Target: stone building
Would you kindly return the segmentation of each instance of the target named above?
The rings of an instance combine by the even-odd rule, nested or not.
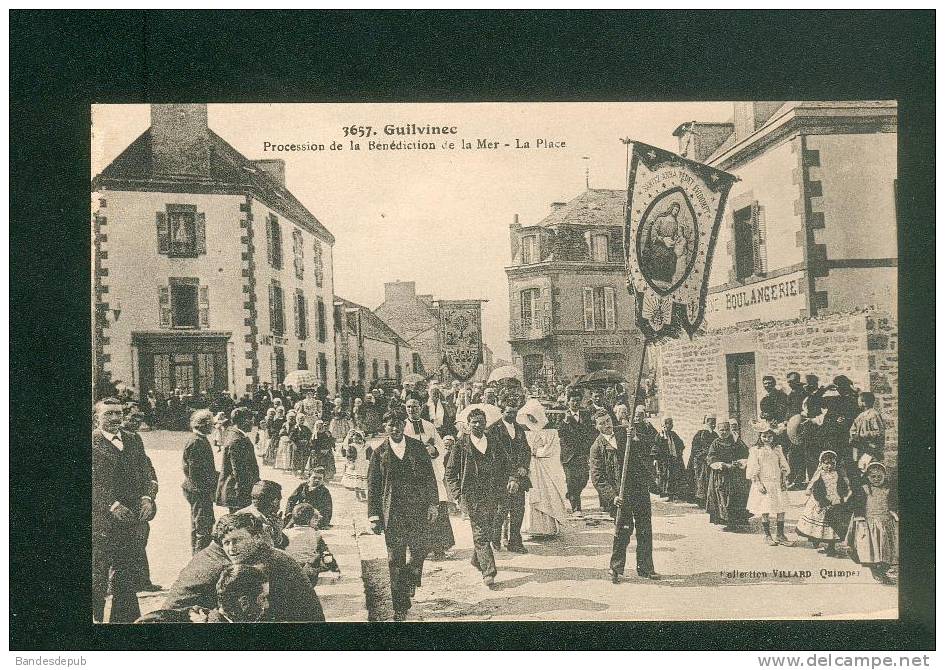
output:
[[[138,387],[143,395],[150,389],[166,395],[176,387],[192,394],[223,391],[242,394],[261,382],[280,383],[288,371],[315,368],[328,388],[336,388],[332,316],[333,291],[332,252],[335,237],[286,187],[285,163],[280,160],[250,161],[208,127],[206,104],[151,105],[151,126],[93,179],[93,345],[95,380],[122,380]]]
[[[520,225],[517,216],[510,228],[512,265],[505,268],[509,284],[510,314],[509,332],[514,364],[522,370],[527,384],[554,379],[570,383],[577,376],[602,369],[613,369],[635,378],[643,341],[634,324],[632,306],[626,286],[626,272],[623,245],[624,213],[627,193],[623,190],[589,189],[567,202],[551,203],[551,214],[533,225]]]
[[[420,355],[401,337],[367,307],[336,296],[336,325],[344,325],[336,330],[340,336],[339,357],[339,381],[346,383],[356,379],[366,386],[381,379],[391,379],[401,383],[402,377],[413,372],[425,374]]]
[[[434,296],[430,294],[417,294],[415,281],[396,281],[385,283],[385,301],[374,310],[374,314],[401,337],[412,351],[416,353],[425,375],[443,381],[449,381],[451,376],[443,363],[443,352],[440,341],[439,311]]]
[[[787,372],[814,373],[825,383],[844,373],[861,389],[875,392],[888,423],[887,446],[894,453],[897,443],[897,218],[896,195],[897,157],[897,110],[895,102],[742,102],[734,104],[733,120],[723,123],[687,122],[676,129],[680,154],[735,174],[740,178],[730,193],[712,264],[704,335],[667,342],[654,349],[661,409],[675,418],[678,432],[688,443],[707,412],[738,417],[749,440],[755,439],[749,423],[757,417],[764,375],[773,374],[784,389]]]

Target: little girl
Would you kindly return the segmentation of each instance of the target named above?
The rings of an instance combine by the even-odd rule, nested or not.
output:
[[[341,485],[347,489],[354,492],[358,500],[366,499],[367,481],[367,470],[361,475],[361,463],[364,459],[364,435],[361,431],[352,429],[348,433],[340,452],[345,458],[345,471],[341,478]]]
[[[319,574],[327,571],[340,573],[340,568],[323,538],[318,528],[321,517],[320,513],[311,505],[307,503],[302,503],[295,506],[292,511],[292,518],[284,532],[289,541],[285,551],[300,564],[304,573],[314,587],[317,583]]]
[[[344,408],[342,398],[339,396],[334,399],[329,430],[335,440],[344,440],[351,429],[352,428],[348,413]]]
[[[898,515],[894,510],[897,506],[897,497],[895,489],[889,486],[886,467],[878,461],[873,461],[867,467],[865,473],[867,481],[858,492],[855,515],[847,533],[846,540],[851,549],[851,557],[858,563],[869,567],[874,579],[885,584],[894,583],[887,574],[891,565],[898,563]]]
[[[823,541],[825,545],[824,553],[829,556],[836,555],[835,546],[845,532],[848,521],[848,510],[846,504],[851,495],[849,480],[844,472],[837,469],[837,456],[834,451],[826,450],[820,454],[818,467],[811,479],[806,491],[809,497],[795,530],[797,534],[807,538],[816,549]]]
[[[775,446],[775,432],[768,422],[764,420],[754,425],[759,434],[759,442],[756,448],[751,450],[746,465],[746,477],[752,482],[746,509],[752,513],[761,515],[764,540],[769,546],[783,545],[788,547],[792,544],[784,535],[784,523],[785,509],[788,504],[785,481],[790,469],[781,449]],[[775,514],[777,526],[776,537],[771,536],[770,514]]]

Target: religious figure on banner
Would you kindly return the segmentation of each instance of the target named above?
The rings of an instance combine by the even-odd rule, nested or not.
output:
[[[633,148],[630,162],[625,239],[629,285],[634,297],[637,325],[648,340],[675,335],[682,329],[692,336],[703,320],[712,254],[729,190],[736,179],[733,175],[648,145],[632,141]]]
[[[482,343],[481,306],[480,301],[452,301],[440,300],[439,305],[441,334],[444,362],[449,372],[456,378],[465,381],[473,376],[482,360]]]

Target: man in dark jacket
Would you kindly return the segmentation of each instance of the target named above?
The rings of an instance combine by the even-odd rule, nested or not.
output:
[[[333,510],[333,502],[330,490],[324,485],[325,475],[324,468],[316,467],[311,471],[307,481],[299,485],[290,496],[287,501],[284,517],[286,521],[292,518],[294,508],[300,503],[307,503],[313,506],[320,514],[319,529],[326,529],[330,527]]]
[[[788,397],[784,392],[777,388],[775,378],[770,375],[765,375],[762,379],[763,387],[766,393],[760,402],[760,413],[769,417],[769,421],[782,423],[788,419],[789,403]]]
[[[493,531],[493,544],[498,548],[504,538],[508,550],[517,553],[527,553],[522,541],[521,528],[523,523],[527,491],[530,487],[529,472],[531,453],[523,427],[517,424],[516,417],[521,404],[520,396],[515,392],[509,391],[502,400],[502,417],[487,429],[489,441],[505,451],[510,476],[515,478],[517,484],[514,491],[510,490],[501,502]]]
[[[135,621],[141,614],[136,592],[142,581],[140,558],[142,533],[140,527],[152,519],[157,511],[154,500],[157,489],[154,471],[139,439],[122,430],[123,406],[117,399],[98,402],[95,409],[98,427],[92,432],[92,585],[93,619],[104,623],[104,606],[111,572],[112,603],[109,622],[126,623]]]
[[[485,434],[486,416],[481,409],[472,409],[467,417],[471,434],[465,435],[451,449],[445,465],[446,484],[451,496],[469,516],[475,549],[470,563],[481,572],[485,585],[492,589],[497,572],[492,547],[493,533],[501,503],[518,484],[516,478],[509,478],[509,466],[506,452]]]
[[[182,460],[184,479],[182,486],[183,494],[191,508],[191,539],[192,553],[196,553],[210,544],[214,521],[213,500],[219,475],[215,467],[213,452],[207,437],[212,431],[214,417],[210,410],[199,410],[192,415],[190,421],[192,433],[184,448]]]
[[[216,587],[223,569],[233,564],[257,565],[269,576],[269,619],[278,622],[324,622],[324,614],[318,598],[298,563],[287,554],[270,546],[262,521],[250,514],[230,514],[222,517],[216,523],[211,544],[193,556],[187,566],[181,571],[164,604],[164,609],[182,609],[198,606],[210,609],[217,606]]]
[[[572,513],[576,516],[581,516],[581,494],[588,482],[589,472],[589,449],[598,435],[591,415],[579,408],[584,394],[578,389],[572,389],[568,392],[567,403],[567,410],[558,430],[560,445],[560,458],[565,474],[567,491],[566,496],[571,506]]]
[[[248,434],[252,427],[253,416],[250,410],[238,407],[231,412],[232,425],[227,431],[224,437],[222,467],[216,493],[216,504],[228,508],[232,514],[252,503],[251,495],[252,487],[260,478],[258,465],[253,446]]]
[[[618,583],[626,565],[626,552],[631,535],[637,532],[636,567],[639,576],[650,579],[659,579],[653,565],[650,490],[651,477],[647,462],[652,446],[651,434],[642,427],[645,422],[644,413],[638,410],[634,416],[634,422],[627,434],[627,441],[620,441],[614,430],[609,414],[604,411],[595,415],[595,421],[600,434],[592,447],[590,459],[592,481],[597,489],[602,501],[610,499],[609,512],[620,525],[616,528],[608,575],[613,583]],[[625,457],[629,459],[624,497],[620,497],[620,485]]]
[[[404,435],[405,415],[397,409],[384,416],[385,426],[389,436],[373,452],[368,471],[367,493],[368,517],[376,534],[384,533],[389,556],[389,567],[395,620],[404,620],[416,587],[420,586],[424,561],[430,547],[432,526],[438,515],[438,491],[431,459],[424,445],[419,441]]]

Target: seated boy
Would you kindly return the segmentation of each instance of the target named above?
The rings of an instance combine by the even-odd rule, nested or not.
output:
[[[321,572],[332,571],[341,573],[337,563],[327,546],[318,528],[320,520],[320,514],[309,503],[300,503],[294,507],[290,524],[283,532],[290,542],[284,550],[301,565],[303,572],[309,579],[313,587],[317,582],[318,576]]]
[[[224,568],[216,585],[217,607],[210,609],[196,605],[181,610],[157,610],[141,617],[136,623],[249,623],[269,620],[269,580],[263,570],[257,566],[242,564],[233,564]]]

